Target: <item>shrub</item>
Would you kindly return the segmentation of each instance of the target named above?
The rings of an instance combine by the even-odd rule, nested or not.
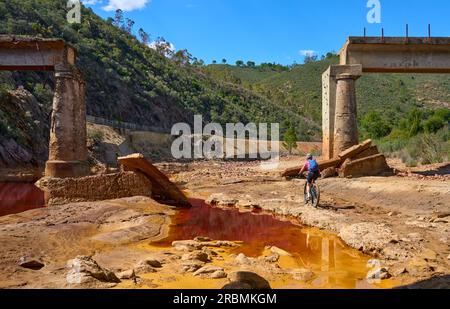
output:
[[[89,131],[88,136],[89,139],[93,140],[97,144],[102,142],[104,137],[104,133],[102,131],[98,130],[91,130],[93,131]]]

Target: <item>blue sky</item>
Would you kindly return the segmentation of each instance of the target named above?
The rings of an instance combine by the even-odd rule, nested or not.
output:
[[[89,5],[96,13],[105,18],[114,16],[114,9],[119,7],[125,10],[125,16],[136,21],[135,29],[143,28],[151,35],[152,39],[162,36],[175,45],[176,49],[187,49],[195,56],[209,63],[213,60],[227,59],[230,64],[238,60],[261,62],[275,62],[283,64],[299,63],[303,62],[303,54],[307,51],[313,51],[320,55],[330,51],[338,51],[345,41],[346,37],[353,35],[362,35],[366,26],[368,35],[379,36],[383,26],[386,36],[403,36],[405,32],[405,24],[409,24],[410,36],[426,36],[428,24],[432,23],[432,36],[450,36],[450,0],[379,0],[381,4],[381,24],[369,24],[366,17],[370,9],[367,5],[368,0],[84,0],[85,3],[96,3]]]

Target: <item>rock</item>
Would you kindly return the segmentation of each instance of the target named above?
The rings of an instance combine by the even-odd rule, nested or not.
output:
[[[236,205],[237,207],[247,209],[259,209],[260,207],[260,205],[259,204],[248,200],[243,200],[245,201],[239,201]]]
[[[208,254],[204,252],[196,251],[194,252],[192,252],[184,254],[181,259],[184,261],[189,260],[198,260],[205,263],[210,261]]]
[[[390,217],[396,216],[399,215],[399,212],[395,211],[391,211],[393,212],[389,212],[388,215]]]
[[[172,246],[176,248],[177,250],[188,251],[200,250],[201,249],[205,246],[202,242],[198,242],[193,240],[184,240],[182,241],[176,241],[172,242]]]
[[[271,252],[279,255],[280,256],[293,256],[288,252],[275,246],[273,246],[269,247],[269,248]]]
[[[154,259],[147,259],[140,262],[142,264],[146,264],[152,267],[156,268],[160,268],[162,267],[162,263],[158,260]]]
[[[434,271],[434,267],[430,265],[429,264],[425,259],[419,257],[415,257],[415,258],[410,259],[407,264],[406,267],[407,272],[413,276],[422,276],[426,275],[431,272]]]
[[[214,194],[209,197],[206,201],[207,204],[215,206],[213,205],[215,205],[223,207],[234,207],[239,201],[235,199],[231,198],[228,197],[223,194],[219,193],[221,194]]]
[[[247,257],[242,253],[241,253],[235,258],[235,262],[237,262],[239,264],[245,264],[247,265],[251,263],[250,259]]]
[[[437,257],[437,253],[434,251],[430,249],[425,249],[420,253],[420,257],[422,257],[424,259],[429,262],[432,261],[436,261]]]
[[[137,264],[136,265],[134,269],[136,273],[142,274],[147,273],[152,273],[156,272],[156,271],[153,266],[148,263],[147,264],[147,260],[143,260],[145,261],[142,261]],[[157,265],[156,263],[155,265]]]
[[[352,247],[359,249],[365,252],[370,252],[379,251],[383,249],[387,244],[392,243],[398,242],[398,236],[393,233],[391,229],[387,227],[382,224],[378,224],[374,222],[363,222],[354,224],[341,228],[339,235],[344,241]]]
[[[98,265],[98,263],[89,256],[79,256],[74,259],[67,262],[67,267],[70,269],[66,277],[68,283],[73,284],[79,284],[89,282],[93,279],[103,282],[118,283],[120,282],[120,279],[111,271]]]
[[[211,274],[216,272],[219,271],[223,271],[224,269],[220,267],[216,266],[205,266],[197,270],[194,274],[194,276],[198,276]]]
[[[223,271],[219,270],[215,272],[210,275],[210,278],[213,279],[222,279],[227,277],[227,274]]]
[[[393,275],[391,276],[397,277],[403,274],[407,273],[407,271],[406,267],[402,264],[398,264],[391,267],[390,266],[389,272]]]
[[[193,261],[188,261],[182,262],[181,267],[182,272],[188,272],[192,273],[195,272],[204,266],[204,263],[197,260],[198,261],[191,260]]]
[[[128,280],[136,278],[136,275],[134,269],[129,269],[131,270],[128,270],[118,273],[117,277],[122,280]]]
[[[208,259],[211,260],[214,258],[212,257],[217,257],[218,255],[218,253],[208,248],[203,248],[202,251],[203,252],[208,255]]]
[[[296,269],[292,271],[292,275],[295,281],[296,280],[297,280],[306,282],[312,280],[314,277],[314,273],[311,271],[307,269]]]
[[[228,274],[228,279],[236,286],[238,285],[247,287],[244,289],[271,289],[269,282],[267,280],[255,273],[246,271],[239,271]],[[227,285],[227,289],[230,289],[229,285]]]
[[[19,266],[24,268],[34,270],[38,270],[42,269],[45,265],[44,263],[38,260],[34,259],[29,259],[25,257],[22,257],[19,262]]]
[[[269,263],[275,263],[279,260],[280,256],[279,254],[275,253],[271,254],[273,255],[263,257],[263,260]]]
[[[449,261],[450,259],[450,253],[447,258]]]
[[[378,267],[371,270],[367,273],[366,279],[371,280],[383,280],[391,278],[391,275],[385,267]]]
[[[222,287],[222,289],[239,290],[248,290],[253,289],[251,285],[247,283],[241,282],[231,282]]]
[[[207,237],[199,236],[198,236],[194,238],[194,241],[199,242],[207,242],[211,241],[211,239]]]

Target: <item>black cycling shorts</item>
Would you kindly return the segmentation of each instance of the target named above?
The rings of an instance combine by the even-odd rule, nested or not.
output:
[[[307,179],[308,183],[311,183],[316,180],[320,177],[320,175],[319,171],[314,171],[312,172],[308,172]]]

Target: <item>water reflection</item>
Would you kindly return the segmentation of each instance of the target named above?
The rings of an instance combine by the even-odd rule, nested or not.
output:
[[[44,193],[38,188],[31,183],[4,183],[0,182],[0,216],[19,213],[25,211],[32,209],[40,208],[45,206],[44,197]]]
[[[171,241],[192,239],[198,236],[206,236],[215,240],[244,241],[243,246],[237,249],[236,253],[243,253],[251,257],[256,257],[262,254],[266,246],[276,246],[293,254],[296,263],[295,267],[304,267],[312,270],[319,275],[315,283],[317,287],[335,287],[356,288],[359,280],[365,278],[367,257],[348,247],[336,236],[313,229],[300,226],[288,221],[281,221],[268,214],[241,213],[236,209],[223,209],[215,208],[205,204],[202,200],[191,200],[193,207],[189,209],[182,209],[173,219],[173,225],[168,238],[156,244],[160,246],[170,246]]]

